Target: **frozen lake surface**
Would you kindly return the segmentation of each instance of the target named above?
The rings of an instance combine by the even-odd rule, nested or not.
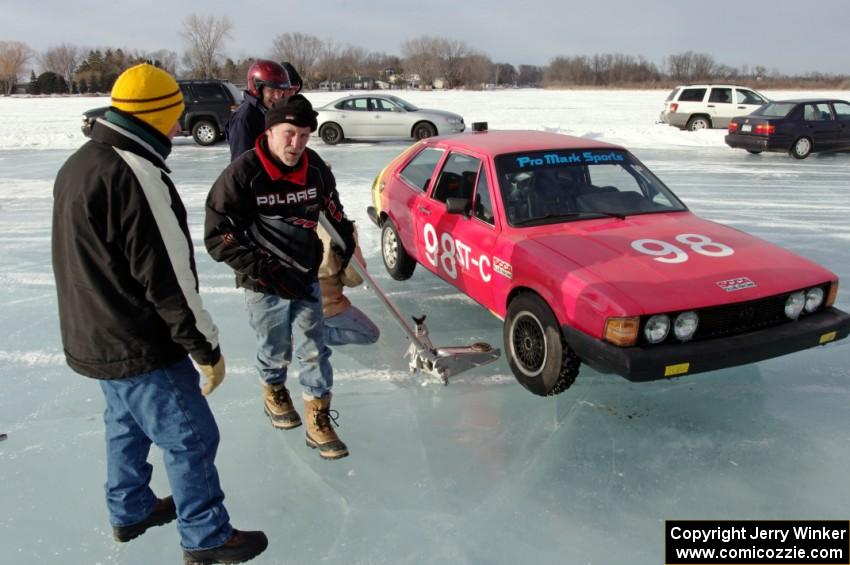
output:
[[[274,431],[262,411],[260,388],[253,369],[254,339],[229,269],[207,257],[202,240],[203,203],[210,185],[229,160],[226,145],[203,149],[182,138],[168,161],[190,216],[203,297],[220,330],[229,376],[209,399],[223,435],[218,460],[229,511],[237,528],[265,529],[271,548],[252,564],[661,564],[664,519],[846,519],[850,501],[850,340],[761,363],[673,380],[636,384],[584,367],[574,387],[554,398],[536,398],[516,384],[505,360],[464,374],[447,387],[408,373],[402,355],[408,343],[371,292],[361,287],[348,295],[381,326],[383,336],[374,347],[337,347],[333,355],[341,435],[353,454],[337,462],[323,461],[304,444],[303,429]],[[95,382],[71,373],[62,356],[49,248],[52,180],[59,166],[82,141],[79,113],[107,99],[0,99],[0,327],[0,432],[9,434],[0,449],[0,562],[12,564],[152,564],[181,562],[175,527],[155,528],[136,541],[120,546],[112,541],[102,491],[105,472],[101,393]],[[850,309],[850,154],[815,156],[800,162],[781,154],[751,155],[725,147],[722,130],[688,133],[655,123],[666,91],[521,91],[493,92],[401,93],[415,104],[460,112],[468,122],[486,120],[492,128],[548,129],[625,144],[696,213],[782,245],[833,270],[843,280],[836,306]],[[312,145],[333,167],[347,212],[359,223],[362,246],[373,274],[406,314],[426,313],[434,342],[441,346],[485,340],[501,348],[501,322],[421,267],[406,283],[393,282],[385,273],[379,254],[379,232],[365,217],[371,182],[380,169],[406,146],[405,142],[349,143],[329,148],[316,139]],[[158,451],[153,449],[154,489],[162,496],[169,491]],[[337,94],[309,94],[317,105],[332,100]],[[766,93],[775,99],[811,93]]]

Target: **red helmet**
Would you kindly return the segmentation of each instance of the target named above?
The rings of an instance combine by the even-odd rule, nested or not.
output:
[[[261,87],[266,86],[278,89],[288,89],[292,86],[287,72],[282,65],[276,62],[268,60],[257,60],[250,67],[247,74],[248,91],[255,97],[261,97]]]

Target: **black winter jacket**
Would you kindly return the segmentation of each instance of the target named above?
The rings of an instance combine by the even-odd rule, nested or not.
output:
[[[244,153],[253,148],[257,139],[265,130],[265,114],[266,110],[259,99],[245,91],[243,95],[243,102],[231,116],[226,125],[226,135],[230,148],[232,162]]]
[[[201,302],[185,208],[168,174],[163,158],[138,133],[149,127],[136,120],[136,133],[99,118],[92,131],[91,140],[74,153],[61,168],[55,181],[52,238],[52,260],[57,289],[62,340],[67,363],[78,373],[100,379],[113,379],[141,374],[171,365],[190,353],[198,364],[213,364],[219,359],[218,331]],[[169,141],[160,134],[162,144]]]
[[[319,213],[323,210],[337,232],[353,234],[353,224],[345,217],[332,173],[316,152],[307,147],[296,167],[290,168],[269,155],[265,136],[259,138],[254,149],[245,153],[226,168],[213,185],[206,201],[205,243],[210,255],[217,261],[225,261],[236,273],[236,286],[270,294],[273,290],[262,282],[262,264],[271,257],[285,268],[312,281],[316,280],[323,253],[323,246],[316,232]]]

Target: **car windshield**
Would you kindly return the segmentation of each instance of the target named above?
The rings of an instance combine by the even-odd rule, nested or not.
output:
[[[418,111],[419,109],[418,107],[402,99],[395,96],[388,96],[386,97],[396,104],[402,107],[407,111]]]
[[[502,198],[509,223],[514,226],[526,226],[573,221],[605,216],[623,218],[630,215],[687,210],[686,206],[656,177],[627,151],[603,149],[564,149],[499,155],[495,160]]]
[[[796,103],[770,102],[751,113],[751,115],[755,115],[767,117],[786,117],[796,105]]]

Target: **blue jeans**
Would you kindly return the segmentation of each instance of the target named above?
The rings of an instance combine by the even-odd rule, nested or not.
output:
[[[153,510],[157,500],[149,485],[153,468],[147,461],[151,444],[156,444],[163,452],[163,460],[177,511],[177,525],[181,538],[181,546],[187,550],[207,549],[219,546],[229,540],[233,532],[223,501],[223,495],[214,461],[219,441],[219,432],[213,416],[199,388],[199,375],[187,356],[172,366],[127,378],[100,381],[106,400],[104,419],[106,426],[107,468],[106,497],[111,523],[116,526],[130,525],[143,521]]]
[[[330,346],[353,344],[371,344],[376,342],[380,335],[380,329],[361,311],[352,305],[341,313],[324,319],[324,329],[325,343]]]
[[[316,301],[284,299],[272,294],[259,293],[245,288],[245,298],[250,324],[256,333],[258,346],[256,365],[262,382],[269,385],[286,383],[288,369],[294,354],[299,363],[299,381],[307,393],[316,398],[324,396],[332,389],[333,373],[329,358],[332,351],[325,345],[321,297],[317,281],[312,288],[312,294]]]

